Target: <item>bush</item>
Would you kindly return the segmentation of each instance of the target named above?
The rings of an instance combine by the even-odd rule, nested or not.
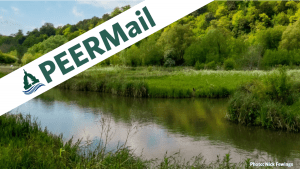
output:
[[[30,54],[35,55],[35,53],[38,53],[45,54],[53,50],[62,45],[68,41],[67,38],[62,35],[55,35],[57,36],[52,36],[44,41],[34,45],[28,49],[27,53],[32,53]]]
[[[169,58],[165,61],[164,66],[167,67],[171,67],[175,66],[175,61],[173,59]]]
[[[41,56],[43,55],[40,53],[30,54],[32,53],[25,53],[21,61],[23,65],[25,65],[40,57]]]
[[[195,69],[198,70],[204,69],[205,65],[204,63],[200,63],[198,60],[195,65]]]
[[[194,66],[197,62],[204,63],[206,62],[206,55],[203,48],[202,49],[200,41],[196,41],[196,42],[191,45],[191,46],[187,48],[183,57],[184,57],[185,64],[189,66]]]
[[[225,59],[224,65],[224,69],[227,70],[233,70],[234,69],[236,64],[234,60],[235,59],[230,58],[226,60]]]
[[[127,66],[133,66],[133,67],[137,66],[141,66],[142,62],[140,53],[141,53],[139,48],[135,45],[133,45],[128,49],[126,50],[125,54],[124,58],[125,56],[125,61]]]
[[[147,70],[149,71],[147,72],[151,72],[153,69],[153,67],[152,66],[148,66]]]
[[[247,125],[258,125],[269,128],[276,129],[282,129],[295,131],[299,131],[300,127],[299,113],[297,108],[295,108],[299,106],[299,85],[291,80],[290,76],[288,76],[285,68],[280,68],[278,73],[277,71],[265,80],[255,80],[250,83],[244,85],[239,88],[230,99],[228,109],[227,118],[232,121]]]
[[[0,63],[8,64],[15,63],[18,59],[15,57],[11,55],[2,53],[0,49]]]
[[[269,67],[271,67],[279,65],[284,65],[288,66],[295,65],[300,65],[300,50],[298,49],[293,50],[289,51],[284,49],[279,49],[277,50],[267,50],[264,55],[262,62],[263,65]]]
[[[209,69],[216,70],[217,65],[216,65],[215,61],[212,61],[206,64],[206,68]]]

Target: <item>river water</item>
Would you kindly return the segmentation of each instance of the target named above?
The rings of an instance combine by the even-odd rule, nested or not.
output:
[[[180,151],[181,157],[188,160],[194,156],[201,154],[208,163],[217,160],[217,156],[223,157],[227,153],[231,154],[232,162],[240,162],[250,157],[251,161],[272,162],[293,162],[295,166],[300,160],[300,134],[281,131],[272,131],[256,127],[247,127],[229,122],[224,118],[226,113],[227,99],[204,99],[194,98],[186,99],[132,98],[116,96],[109,94],[90,92],[84,92],[66,91],[57,89],[53,89],[11,111],[14,113],[30,114],[34,117],[37,117],[42,127],[47,127],[48,130],[55,134],[63,133],[65,141],[69,139],[73,136],[75,140],[82,138],[87,139],[95,139],[92,145],[97,143],[101,137],[101,126],[110,126],[111,139],[107,147],[112,151],[120,143],[124,143],[127,139],[127,145],[131,147],[137,155],[143,155],[144,159],[163,158],[167,151],[169,156]],[[104,120],[105,124],[99,121]]]

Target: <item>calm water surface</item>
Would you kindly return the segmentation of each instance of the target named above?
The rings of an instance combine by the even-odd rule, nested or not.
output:
[[[128,138],[127,145],[134,149],[137,156],[142,154],[145,159],[157,158],[163,158],[166,152],[170,155],[179,151],[183,158],[188,159],[201,153],[208,162],[215,161],[218,155],[222,157],[230,151],[232,162],[240,162],[247,158],[257,159],[255,161],[263,161],[294,162],[295,166],[300,160],[300,134],[281,131],[271,131],[264,129],[252,127],[247,127],[231,123],[224,119],[226,111],[227,99],[161,99],[155,98],[151,99],[131,98],[91,92],[82,92],[66,91],[53,89],[20,106],[12,111],[12,113],[30,114],[38,119],[41,123],[42,127],[45,127],[53,133],[58,134],[63,133],[64,139],[67,140],[73,136],[76,140],[80,138],[88,139],[95,139],[94,144],[99,141],[101,130],[101,125],[100,120],[105,118],[106,124],[110,125],[113,136],[109,144],[109,149],[113,149],[117,146],[118,142],[124,143],[128,135],[128,131],[131,131]]]

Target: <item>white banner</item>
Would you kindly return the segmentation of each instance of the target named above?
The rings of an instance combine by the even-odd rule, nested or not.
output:
[[[213,0],[163,0],[146,0],[121,14],[113,18],[63,45],[48,53],[28,64],[20,68],[0,79],[0,115],[4,114],[22,104],[43,93],[52,88],[76,75],[120,51],[152,34],[194,11],[213,1]]]

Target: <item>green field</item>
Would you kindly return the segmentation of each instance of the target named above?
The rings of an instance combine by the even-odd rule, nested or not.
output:
[[[99,67],[97,68],[91,68],[58,86],[61,88],[73,90],[90,91],[104,92],[127,96],[142,97],[158,97],[173,98],[196,97],[225,98],[230,95],[241,85],[249,82],[254,79],[263,79],[273,71],[225,71],[201,70],[197,71],[189,67],[175,67],[171,68],[157,67],[139,67],[135,68],[121,67]],[[295,74],[297,70],[292,70],[288,72]]]

